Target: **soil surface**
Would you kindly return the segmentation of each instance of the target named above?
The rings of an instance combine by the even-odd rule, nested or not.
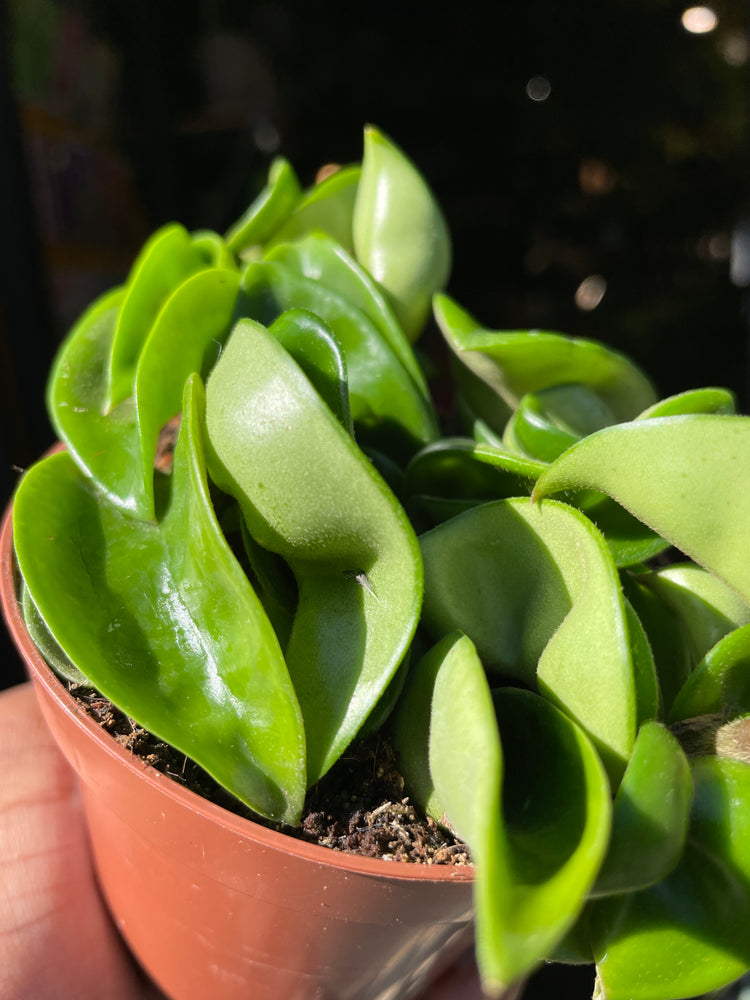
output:
[[[472,863],[466,846],[432,820],[419,815],[404,793],[404,781],[398,770],[396,755],[389,743],[381,737],[365,740],[350,749],[319,783],[308,792],[306,810],[299,827],[290,827],[272,823],[255,814],[219,785],[196,763],[136,724],[95,690],[77,685],[69,685],[70,691],[90,716],[122,746],[177,782],[234,813],[297,838],[333,849],[363,856],[439,865]]]

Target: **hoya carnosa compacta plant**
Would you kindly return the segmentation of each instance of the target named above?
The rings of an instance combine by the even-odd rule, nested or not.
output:
[[[261,817],[297,824],[307,791],[360,735],[382,729],[396,745],[412,799],[468,842],[476,865],[477,954],[488,993],[520,981],[543,960],[597,964],[596,995],[614,1000],[671,1000],[719,989],[750,969],[750,584],[750,425],[725,389],[700,389],[659,401],[648,378],[626,357],[600,344],[548,332],[486,330],[445,293],[451,251],[445,222],[424,179],[395,145],[373,128],[366,130],[363,160],[305,191],[285,159],[272,163],[267,185],[225,237],[169,224],[147,241],[125,284],[95,301],[63,343],[49,380],[49,412],[65,450],[42,460],[23,476],[14,501],[14,539],[28,627],[47,660],[65,677],[95,687],[143,726],[191,757]],[[444,437],[413,345],[432,311],[452,355],[459,436]],[[162,433],[180,415],[172,473],[154,467]]]

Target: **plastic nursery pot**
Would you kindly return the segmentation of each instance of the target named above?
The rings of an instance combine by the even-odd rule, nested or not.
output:
[[[98,876],[114,920],[140,964],[172,1000],[359,1000],[398,1000],[415,995],[468,946],[472,938],[472,870],[356,857],[296,840],[243,819],[203,799],[130,755],[87,716],[44,662],[26,631],[17,600],[18,575],[13,554],[11,511],[6,512],[0,536],[0,595],[7,624],[33,681],[43,714],[59,746],[79,776]]]

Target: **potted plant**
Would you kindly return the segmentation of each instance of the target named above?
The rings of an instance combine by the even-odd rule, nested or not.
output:
[[[5,614],[28,657],[50,725],[82,777],[100,878],[114,915],[142,963],[175,999],[206,995],[407,997],[466,945],[474,896],[477,956],[488,995],[516,988],[543,961],[596,963],[598,995],[612,1000],[691,997],[726,986],[750,968],[750,777],[744,736],[750,705],[750,581],[743,544],[750,483],[750,424],[724,389],[700,389],[659,401],[648,379],[624,356],[599,344],[552,333],[486,330],[445,293],[451,249],[443,217],[422,177],[398,148],[375,129],[367,129],[362,165],[338,170],[305,193],[287,161],[274,161],[266,187],[225,237],[168,225],[148,241],[125,284],[94,303],[64,342],[50,377],[48,408],[64,448],[44,458],[23,476],[12,505],[15,580],[6,523]],[[409,802],[468,845],[476,869],[350,857],[289,838],[309,798],[367,736],[394,746]],[[139,725],[194,761],[271,829],[197,798],[130,757],[79,709],[44,660],[75,690],[92,687]],[[456,410],[438,418],[414,348],[431,308],[453,358]],[[297,945],[291,958],[275,950],[282,936]],[[153,903],[132,902],[151,883]],[[91,742],[101,753],[92,763],[83,752]]]

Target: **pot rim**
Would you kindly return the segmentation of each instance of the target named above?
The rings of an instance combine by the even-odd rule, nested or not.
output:
[[[72,719],[75,724],[98,748],[133,774],[173,800],[212,823],[223,826],[239,838],[284,851],[320,865],[352,871],[380,878],[444,882],[473,880],[474,870],[472,865],[433,865],[359,856],[297,839],[237,815],[206,799],[153,768],[123,747],[92,720],[65,688],[41,655],[28,633],[21,612],[18,598],[20,575],[13,547],[12,500],[4,512],[0,529],[0,602],[7,627],[32,681],[43,689]]]

